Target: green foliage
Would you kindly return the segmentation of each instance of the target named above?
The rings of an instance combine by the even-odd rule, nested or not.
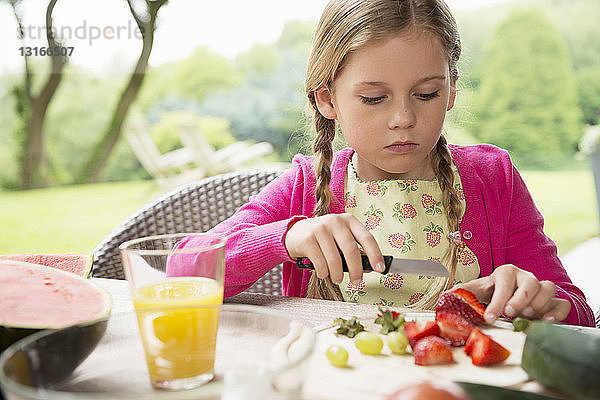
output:
[[[34,190],[7,192],[0,191],[0,227],[0,254],[18,253],[78,253],[89,254],[98,243],[127,216],[158,195],[152,182],[127,182],[119,183],[73,186]]]
[[[264,76],[272,72],[278,62],[279,55],[273,46],[257,43],[256,43],[247,51],[241,54],[236,57],[236,63],[245,75],[252,74],[252,73]]]
[[[110,117],[110,112],[113,108],[123,80],[122,77],[109,76],[105,77],[98,77],[77,69],[73,66],[69,66],[65,78],[57,91],[48,111],[45,127],[49,167],[49,176],[51,184],[69,184],[73,182],[74,174],[79,168],[83,160],[83,155],[87,154],[102,133]]]
[[[209,144],[218,149],[225,147],[236,142],[236,139],[230,131],[230,123],[227,119],[211,116],[205,116],[201,117],[189,112],[174,111],[163,113],[161,119],[156,123],[149,127],[150,134],[160,153],[165,153],[176,149],[182,146],[178,132],[180,124],[190,124],[196,126],[199,132],[203,134]]]
[[[565,42],[566,42],[572,64],[575,70],[583,69],[600,65],[600,25],[599,21],[600,11],[600,1],[596,0],[530,0],[532,4],[536,4],[545,10],[552,23],[556,28]]]
[[[15,133],[17,129],[22,123],[18,118],[15,111],[15,100],[10,91],[12,83],[9,79],[0,79],[0,142],[3,146],[0,146],[0,187],[9,188],[15,188],[18,186],[17,145],[17,138]],[[7,78],[12,77],[8,74]]]
[[[142,89],[141,96],[138,103],[143,109],[147,109],[161,99],[180,96],[190,100],[201,102],[207,94],[222,89],[230,89],[243,83],[244,77],[236,68],[232,61],[223,56],[210,51],[204,47],[199,47],[187,58],[178,62],[165,64],[158,68],[148,70],[147,82]]]
[[[576,76],[579,104],[582,111],[585,123],[589,125],[596,125],[600,123],[600,63],[599,66],[586,68],[577,72]]]
[[[483,77],[474,108],[477,119],[473,126],[472,133],[478,139],[508,149],[520,165],[540,167],[555,167],[574,153],[581,133],[581,114],[577,103],[575,82],[567,51],[558,34],[544,15],[542,10],[533,9],[513,12],[498,28],[490,44]]]

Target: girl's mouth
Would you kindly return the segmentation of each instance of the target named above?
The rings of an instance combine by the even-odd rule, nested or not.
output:
[[[384,148],[394,153],[406,153],[410,152],[414,150],[418,147],[418,144],[410,142],[396,142]]]

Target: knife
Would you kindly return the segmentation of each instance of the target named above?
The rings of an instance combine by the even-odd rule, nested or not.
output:
[[[449,272],[440,262],[431,260],[395,258],[388,255],[384,255],[385,270],[381,274],[391,273],[430,276],[449,277]],[[301,269],[315,269],[312,263],[307,257],[301,257],[296,260],[297,267]],[[361,256],[363,271],[373,271],[367,256],[363,254]],[[344,273],[349,271],[344,256],[341,255],[342,264]]]

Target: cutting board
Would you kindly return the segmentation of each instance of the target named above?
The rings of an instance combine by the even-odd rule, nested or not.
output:
[[[529,380],[528,375],[519,367],[526,335],[519,332],[513,332],[511,323],[497,322],[495,326],[483,326],[481,330],[509,350],[511,354],[507,360],[500,365],[481,367],[473,365],[469,356],[464,353],[464,347],[453,347],[453,354],[455,363],[450,365],[428,366],[419,366],[414,364],[414,358],[409,346],[405,355],[393,355],[387,346],[385,335],[381,335],[384,342],[384,347],[380,355],[375,356],[362,354],[354,345],[354,340],[344,336],[337,336],[333,325],[318,329],[316,347],[310,362],[309,371],[304,387],[303,398],[308,399],[348,400],[353,399],[380,400],[400,387],[423,380],[437,381],[442,380],[462,381],[506,387],[519,385]],[[331,365],[326,357],[326,349],[332,345],[341,345],[349,352],[348,367],[338,368]],[[434,312],[429,313],[406,313],[406,320],[435,320]],[[380,326],[374,324],[375,314],[372,320],[360,320],[366,329],[373,332],[379,332]]]

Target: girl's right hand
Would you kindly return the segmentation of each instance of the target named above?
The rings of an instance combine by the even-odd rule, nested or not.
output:
[[[304,219],[297,222],[290,227],[285,236],[284,243],[290,257],[294,259],[301,257],[308,257],[313,264],[318,278],[325,278],[330,275],[332,281],[337,284],[341,283],[343,275],[340,250],[343,254],[349,269],[349,278],[352,283],[358,284],[362,279],[361,247],[368,258],[375,271],[382,272],[384,268],[384,260],[378,245],[373,236],[359,220],[351,214],[344,213],[342,214],[329,214],[322,216]]]

